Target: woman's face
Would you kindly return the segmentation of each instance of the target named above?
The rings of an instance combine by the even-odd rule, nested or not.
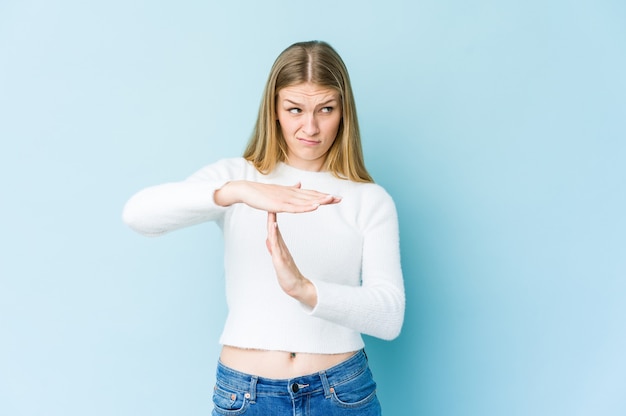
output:
[[[287,147],[287,163],[296,168],[304,170],[317,171],[321,170],[329,150],[336,138],[342,116],[340,94],[334,89],[320,86],[310,83],[303,83],[283,88],[279,91],[276,106],[277,116]]]

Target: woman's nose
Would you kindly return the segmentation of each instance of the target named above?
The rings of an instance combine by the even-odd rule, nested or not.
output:
[[[319,126],[316,118],[314,114],[309,114],[306,118],[304,122],[303,131],[306,135],[311,136],[313,136],[319,133]]]

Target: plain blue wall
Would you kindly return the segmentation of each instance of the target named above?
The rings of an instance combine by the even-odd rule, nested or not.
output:
[[[351,72],[359,110],[367,163],[374,177],[394,196],[399,210],[408,306],[403,334],[393,342],[366,339],[386,415],[472,416],[533,415],[626,415],[626,167],[626,7],[623,1],[362,1],[308,2],[109,1],[105,2],[4,0],[0,5],[0,218],[0,414],[4,416],[209,415],[212,383],[224,310],[220,236],[215,225],[202,225],[152,240],[133,234],[119,219],[127,197],[144,186],[180,179],[217,158],[239,155],[252,127],[266,76],[275,56],[293,41],[327,39],[342,54]]]

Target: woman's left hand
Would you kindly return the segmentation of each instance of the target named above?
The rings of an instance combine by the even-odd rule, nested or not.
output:
[[[266,240],[266,244],[269,252],[272,257],[272,261],[275,269],[279,285],[283,290],[287,294],[312,308],[317,304],[317,295],[315,287],[312,283],[301,274],[292,257],[288,248],[283,239],[278,226],[276,213],[268,213],[267,227],[268,235]]]

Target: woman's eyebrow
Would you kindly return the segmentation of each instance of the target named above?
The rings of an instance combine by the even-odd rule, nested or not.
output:
[[[296,106],[302,106],[302,104],[295,102],[289,99],[285,99],[282,101],[290,103]]]
[[[336,98],[332,98],[324,102],[319,104],[319,106],[325,106],[333,102],[336,102],[337,100]]]

